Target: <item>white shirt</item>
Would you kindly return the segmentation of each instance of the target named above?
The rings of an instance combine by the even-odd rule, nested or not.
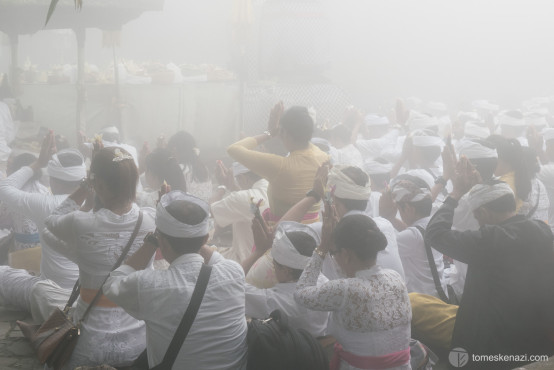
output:
[[[398,233],[397,239],[398,245],[398,249],[406,277],[406,285],[409,293],[413,292],[431,295],[439,298],[432,275],[425,248],[424,239],[421,233],[415,226],[419,226],[425,229],[431,217],[425,217],[413,223],[413,225]],[[444,266],[442,254],[436,250],[432,249],[434,259],[443,290],[446,294],[446,284],[443,278],[443,274]]]
[[[175,362],[174,369],[245,369],[247,352],[247,345],[246,341],[247,327],[245,316],[245,285],[243,268],[235,262],[222,258],[214,253],[210,262],[213,268],[206,291],[196,318]],[[147,270],[137,271],[127,265],[123,265],[112,273],[105,286],[104,293],[108,298],[122,307],[131,315],[146,322],[147,353],[150,368],[161,362],[188,305],[197,280],[203,259],[199,254],[192,253],[183,255],[174,260],[167,270]]]
[[[382,268],[376,265],[369,269],[356,272],[355,278],[332,280],[320,286],[316,286],[317,281],[323,262],[318,254],[314,253],[297,284],[297,289],[294,295],[297,302],[313,310],[332,311],[329,323],[329,333],[333,335],[346,351],[362,356],[382,356],[409,348],[409,344],[411,333],[410,323],[412,314],[407,290],[401,278],[397,272]],[[340,369],[356,369],[342,361]],[[410,362],[394,369],[410,369]]]
[[[274,287],[267,289],[260,289],[250,284],[246,284],[246,315],[253,318],[264,319],[268,317],[273,310],[278,309],[287,316],[290,327],[305,329],[315,337],[324,336],[327,328],[329,313],[324,311],[313,311],[297,303],[294,299],[294,293],[296,289],[296,282],[290,282],[288,283],[278,283]],[[318,279],[318,286],[328,281],[322,274]]]
[[[379,204],[382,193],[377,191],[376,191],[371,190],[370,196],[368,204],[366,210],[367,215],[373,218],[374,217],[378,217],[379,215]]]
[[[363,169],[363,159],[361,153],[353,144],[349,144],[344,147],[339,149],[337,148],[333,151],[331,151],[331,160],[333,165],[340,165],[355,166]]]
[[[269,204],[267,196],[268,180],[262,179],[253,184],[251,189],[232,192],[219,201],[215,202],[211,205],[211,212],[214,219],[218,226],[225,227],[232,224],[233,236],[232,245],[229,251],[223,254],[227,258],[240,262],[250,255],[254,242],[251,226],[254,215],[251,209],[251,198],[255,201],[263,200],[263,205],[260,209],[261,213]]]
[[[77,265],[53,249],[44,239],[44,228],[46,219],[69,195],[48,195],[36,193],[28,193],[20,190],[33,176],[33,170],[29,167],[23,167],[4,180],[0,181],[0,200],[8,207],[16,210],[33,221],[38,229],[42,248],[41,267],[41,278],[52,280],[65,289],[72,289],[78,277],[78,269]]]
[[[11,154],[11,149],[9,145],[15,137],[16,131],[9,107],[6,103],[0,101],[0,162],[6,162]]]
[[[393,151],[396,147],[399,131],[397,130],[391,130],[380,138],[376,138],[367,140],[363,139],[356,141],[356,146],[361,153],[364,159],[371,159],[379,157],[386,151]]]

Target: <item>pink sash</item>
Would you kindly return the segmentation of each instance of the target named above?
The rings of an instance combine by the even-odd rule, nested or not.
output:
[[[278,223],[280,219],[280,217],[278,217],[271,212],[270,208],[267,208],[262,214],[263,219],[270,225],[268,226],[272,226]],[[317,222],[319,218],[319,213],[315,212],[313,213],[306,213],[303,217],[301,223],[306,224]]]
[[[378,370],[383,369],[387,369],[404,365],[410,361],[410,348],[381,356],[359,356],[343,350],[342,346],[338,343],[335,343],[334,350],[334,355],[330,364],[330,370],[339,370],[340,366],[340,360],[342,359],[352,366],[362,369],[373,369]]]

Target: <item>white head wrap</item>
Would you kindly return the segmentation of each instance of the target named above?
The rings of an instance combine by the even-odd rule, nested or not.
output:
[[[412,142],[415,147],[442,147],[443,143],[442,139],[437,136],[428,134],[422,130],[418,130],[412,133]]]
[[[407,125],[410,130],[423,129],[432,127],[436,127],[440,124],[436,117],[434,117],[411,110],[409,114],[409,117],[407,121]]]
[[[439,102],[433,101],[429,101],[427,104],[427,110],[430,114],[439,116],[446,115],[448,114],[448,110],[446,104]]]
[[[469,121],[478,121],[482,118],[475,112],[461,111],[456,115],[456,120],[462,122],[460,123],[465,123]]]
[[[513,191],[507,183],[502,182],[493,185],[485,184],[478,184],[473,187],[469,192],[468,196],[468,200],[471,210],[473,211],[484,205],[501,197],[507,194],[511,194],[514,195]]]
[[[511,114],[510,113],[514,111],[507,111],[509,112],[504,112],[498,116],[498,123],[501,125],[509,126],[514,127],[525,127],[525,122],[523,118],[519,118]]]
[[[78,150],[69,148],[71,149],[64,149],[53,155],[49,161],[47,167],[47,171],[50,177],[65,181],[79,181],[87,176],[87,171],[84,158]],[[81,165],[76,166],[64,167],[59,160],[59,156],[64,154],[69,154],[81,158]]]
[[[370,175],[376,175],[390,173],[393,167],[393,164],[389,163],[385,164],[372,160],[368,161],[364,163],[364,168],[367,174]]]
[[[432,189],[434,185],[435,181],[432,175],[424,169],[413,169],[408,171],[407,171],[403,174],[405,174],[420,178],[422,180],[428,185],[430,189]]]
[[[246,167],[238,162],[233,162],[232,165],[233,176],[236,177],[236,176],[250,172],[250,170]]]
[[[545,141],[554,140],[554,128],[545,128],[541,133]]]
[[[486,146],[485,146],[478,142],[470,140],[462,140],[458,146],[459,156],[465,155],[469,159],[477,159],[494,158],[498,158],[498,155],[496,149],[492,149]]]
[[[162,196],[157,206],[156,217],[156,227],[163,233],[170,236],[180,238],[190,238],[206,236],[209,232],[209,205],[202,200],[184,192],[177,190],[168,193]],[[177,200],[183,200],[198,205],[206,212],[206,216],[204,220],[198,224],[194,225],[189,225],[181,222],[174,218],[166,209],[169,204]]]
[[[331,170],[328,176],[328,181],[327,185],[330,187],[335,187],[334,195],[339,198],[343,199],[360,200],[368,200],[371,192],[370,180],[366,186],[360,186],[355,183],[346,175],[341,170],[351,166],[335,165]]]
[[[307,234],[315,240],[316,246],[320,244],[320,239],[317,233],[310,227],[296,222],[288,221],[284,221],[278,224],[273,242],[271,252],[273,259],[280,264],[295,269],[303,270],[309,262],[311,257],[305,256],[299,253],[285,233],[290,232],[302,232]]]
[[[364,121],[367,126],[380,126],[389,125],[389,122],[390,123],[388,118],[384,116],[379,116],[375,114],[369,114],[365,116]]]
[[[99,134],[109,133],[110,134],[115,134],[119,135],[120,132],[119,131],[117,127],[113,126],[109,126],[104,128],[99,131]]]
[[[431,199],[431,194],[429,189],[425,188],[421,188],[416,185],[408,180],[401,180],[395,184],[392,188],[392,192],[393,198],[395,202],[416,202],[427,198]]]
[[[314,137],[311,140],[310,139],[311,143],[319,147],[319,146],[323,146],[328,148],[327,152],[331,147],[331,145],[329,141],[323,138],[318,137]]]
[[[490,112],[495,112],[499,110],[499,106],[491,103],[486,100],[476,100],[472,102],[472,106],[474,109],[478,109],[483,110]]]
[[[464,134],[467,137],[474,138],[478,138],[483,139],[487,138],[491,135],[489,127],[485,127],[479,124],[479,121],[469,121],[465,123]]]
[[[529,113],[525,115],[525,121],[528,126],[533,126],[537,129],[540,130],[546,127],[548,127],[548,123],[544,115],[536,113]]]

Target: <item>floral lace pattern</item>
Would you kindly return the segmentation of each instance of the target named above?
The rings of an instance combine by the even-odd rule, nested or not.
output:
[[[411,319],[411,309],[406,289],[397,272],[390,270],[382,270],[377,265],[368,270],[358,272],[355,278],[332,280],[320,286],[316,286],[317,279],[321,270],[323,260],[315,253],[297,284],[297,290],[295,294],[295,299],[304,306],[315,310],[338,311],[339,324],[349,331],[360,332],[389,330],[402,325],[409,324]]]

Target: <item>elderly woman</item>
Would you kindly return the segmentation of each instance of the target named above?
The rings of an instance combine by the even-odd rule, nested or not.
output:
[[[91,366],[105,364],[116,366],[128,366],[146,347],[144,323],[131,317],[122,309],[102,295],[85,317],[85,313],[126,246],[130,242],[133,231],[138,227],[138,232],[127,255],[132,255],[138,248],[147,233],[155,229],[154,210],[149,208],[141,209],[134,203],[138,178],[138,171],[131,155],[117,147],[102,148],[94,157],[91,164],[89,179],[77,190],[64,201],[46,221],[48,236],[56,250],[73,261],[79,266],[80,292],[73,315],[75,323],[82,320],[81,334],[74,351],[64,369],[72,369],[82,365]],[[90,200],[94,193],[96,198],[95,211],[90,211]],[[87,197],[87,202],[80,208]]]
[[[312,310],[331,311],[329,331],[337,340],[335,347],[335,356],[331,364],[331,370],[367,369],[371,368],[386,369],[410,369],[410,352],[409,347],[410,335],[411,309],[407,290],[399,274],[393,270],[383,269],[376,264],[377,253],[385,249],[387,242],[385,235],[379,230],[374,221],[364,214],[348,215],[341,219],[334,231],[332,229],[334,222],[330,216],[324,219],[322,242],[314,252],[311,259],[298,282],[295,298],[299,303]],[[334,257],[346,278],[329,281],[321,285],[316,285],[324,258],[327,253]]]

